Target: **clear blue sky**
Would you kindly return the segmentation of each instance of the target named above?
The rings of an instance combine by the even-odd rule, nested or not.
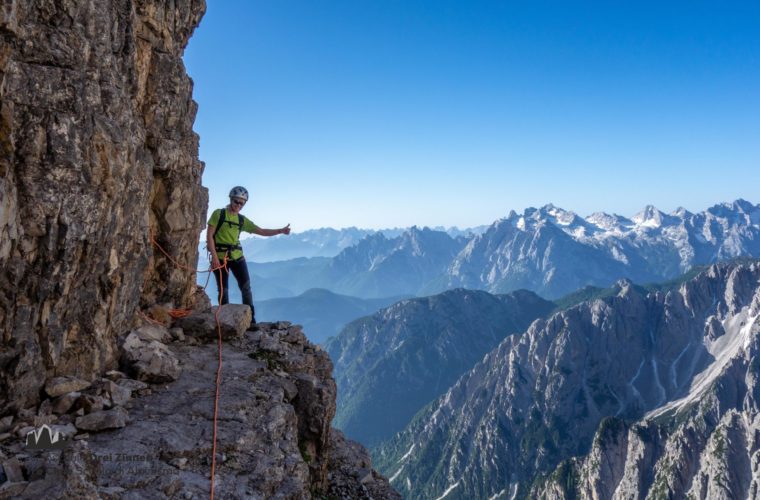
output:
[[[203,182],[209,188],[211,209],[225,205],[231,185],[246,185],[253,198],[242,212],[266,228],[291,223],[294,232],[324,226],[379,228],[416,225],[472,226],[491,223],[510,211],[551,203],[585,216],[599,210],[630,216],[650,203],[667,212],[681,206],[693,211],[741,197],[758,204],[760,188],[760,2],[647,2],[334,0],[208,1],[208,11],[190,42],[184,58],[199,107],[195,129],[201,136],[200,158],[207,163]]]

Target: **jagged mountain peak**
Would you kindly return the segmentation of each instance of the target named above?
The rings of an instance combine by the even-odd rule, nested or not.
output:
[[[551,203],[549,203],[539,208],[529,207],[524,210],[523,217],[533,219],[537,221],[550,221],[556,225],[567,226],[576,223],[579,218],[574,212],[566,210],[556,206]]]
[[[749,216],[752,223],[760,223],[760,204],[755,205],[743,199],[738,199],[732,202],[726,202],[717,204],[707,209],[707,214],[708,213],[716,217],[730,219],[730,222],[733,222],[737,215],[742,215]]]
[[[615,292],[617,296],[624,296],[631,292],[635,290],[635,285],[630,279],[626,278],[622,278],[615,282],[612,288]]]
[[[686,219],[693,216],[694,214],[689,211],[685,208],[681,206],[679,206],[671,215],[675,217],[677,217],[681,219]]]
[[[633,222],[640,226],[649,227],[659,227],[663,225],[663,221],[666,215],[654,206],[652,205],[647,205],[638,213],[632,217]]]
[[[726,202],[716,205],[716,207],[719,206],[725,207],[733,211],[745,213],[750,213],[760,208],[760,206],[756,206],[746,200],[740,198],[730,202]]]
[[[539,208],[531,207],[526,208],[521,215],[511,210],[507,217],[496,222],[493,227],[503,230],[508,230],[513,228],[523,232],[530,231],[534,231],[549,225],[557,227],[566,232],[574,233],[582,237],[588,228],[586,221],[576,215],[574,212],[565,210],[550,203]]]
[[[550,203],[539,209],[539,212],[545,214],[553,219],[557,223],[561,225],[569,225],[575,223],[579,217],[574,212],[562,209]]]
[[[595,212],[584,219],[589,223],[594,225],[604,230],[613,230],[622,231],[627,226],[632,226],[633,222],[628,218],[615,214],[610,214],[603,212]]]

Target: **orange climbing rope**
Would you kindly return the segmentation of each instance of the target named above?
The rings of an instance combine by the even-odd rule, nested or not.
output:
[[[224,287],[220,267],[219,286],[219,306],[216,311],[215,316],[217,327],[218,351],[218,365],[216,379],[216,387],[214,407],[213,432],[212,451],[211,482],[210,499],[214,500],[215,476],[216,454],[217,431],[218,413],[218,405],[221,379],[222,361],[222,340],[219,316],[222,306],[223,287]],[[222,267],[226,270],[227,258],[225,254],[224,262]]]
[[[170,309],[168,313],[171,317],[176,319],[179,318],[183,318],[188,316],[192,313],[192,309]]]
[[[213,424],[212,459],[210,481],[210,499],[214,500],[215,482],[216,454],[217,433],[218,425],[218,407],[221,381],[222,361],[222,344],[221,327],[219,319],[219,314],[222,308],[223,282],[221,274],[222,270],[227,271],[227,256],[225,255],[223,262],[217,267],[210,265],[208,271],[202,271],[185,266],[176,261],[155,239],[151,231],[151,241],[174,265],[181,269],[196,272],[209,272],[204,289],[208,286],[210,276],[212,272],[219,271],[219,296],[218,301],[219,305],[215,313],[215,317],[217,328],[218,352],[218,364],[216,378]],[[187,309],[170,309],[169,314],[174,318],[185,317],[192,312]],[[155,321],[140,312],[141,315],[150,321],[155,322]]]
[[[139,316],[140,316],[145,320],[153,324],[155,324],[161,326],[165,326],[164,324],[159,321],[158,321],[142,312],[142,311],[138,310],[137,312]]]

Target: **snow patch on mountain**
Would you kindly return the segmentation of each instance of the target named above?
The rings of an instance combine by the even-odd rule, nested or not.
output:
[[[740,350],[749,348],[749,344],[752,339],[752,329],[755,327],[760,314],[750,314],[750,306],[742,308],[740,313],[734,315],[723,321],[724,334],[715,340],[710,340],[706,335],[704,344],[708,352],[713,356],[714,360],[706,369],[694,377],[689,392],[685,397],[671,402],[648,413],[645,418],[654,418],[673,410],[680,410],[699,400],[721,374],[730,361],[736,357]]]
[[[459,481],[458,481],[452,485],[447,489],[445,490],[441,496],[437,497],[437,499],[435,500],[441,500],[448,496],[453,490],[459,486]]]

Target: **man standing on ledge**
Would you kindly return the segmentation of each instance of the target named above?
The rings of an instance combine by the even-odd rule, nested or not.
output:
[[[226,208],[214,210],[208,222],[207,239],[207,247],[211,253],[212,267],[216,281],[220,306],[229,302],[228,294],[229,270],[233,274],[241,291],[243,303],[251,307],[252,319],[252,326],[255,330],[256,322],[249,273],[239,240],[240,233],[244,231],[262,236],[274,236],[280,234],[290,234],[290,224],[280,229],[264,229],[259,227],[239,213],[249,198],[248,192],[244,187],[236,186],[229,193],[230,203]],[[221,268],[221,260],[227,257],[227,268]]]

